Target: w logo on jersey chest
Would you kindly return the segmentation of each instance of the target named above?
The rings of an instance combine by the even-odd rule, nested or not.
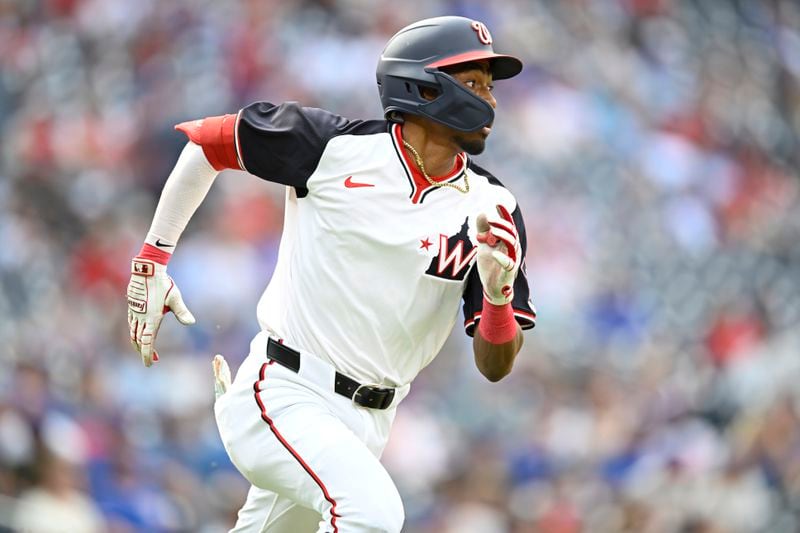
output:
[[[459,232],[452,236],[440,234],[439,239],[439,250],[437,255],[433,257],[428,268],[425,273],[432,276],[449,280],[463,280],[468,272],[470,264],[477,253],[477,248],[468,237],[468,218],[466,218]]]

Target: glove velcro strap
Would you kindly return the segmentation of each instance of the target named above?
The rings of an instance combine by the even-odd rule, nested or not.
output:
[[[154,275],[155,271],[155,264],[153,261],[145,260],[138,258],[134,258],[132,261],[131,273],[137,275],[146,277],[150,277]]]

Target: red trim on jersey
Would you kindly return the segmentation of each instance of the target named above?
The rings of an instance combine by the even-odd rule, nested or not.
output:
[[[167,265],[171,257],[171,254],[154,246],[147,243],[144,243],[137,257],[140,258],[150,260],[163,265]]]
[[[395,125],[393,133],[398,147],[403,158],[405,164],[411,174],[413,181],[412,203],[418,203],[423,193],[428,189],[433,187],[418,168],[412,154],[409,153],[403,144],[402,131],[400,125]],[[431,179],[437,182],[442,182],[452,180],[459,177],[464,170],[466,157],[459,153],[452,168],[448,173],[442,176],[432,176]]]
[[[336,502],[330,495],[325,485],[316,474],[302,458],[296,450],[291,446],[277,429],[274,424],[271,418],[267,415],[265,406],[259,395],[260,390],[259,383],[264,381],[267,367],[275,362],[271,360],[262,365],[259,375],[259,381],[254,383],[254,397],[261,411],[261,417],[268,425],[270,429],[279,441],[302,467],[312,478],[322,491],[325,498],[331,505],[331,523],[334,533],[338,533],[338,528],[336,524],[336,518],[341,517],[336,511]]]
[[[514,311],[510,303],[502,305],[497,305],[491,304],[484,296],[482,317],[478,325],[478,329],[482,337],[487,341],[493,344],[504,344],[513,340],[517,333],[518,325],[514,316]]]
[[[218,171],[229,169],[241,170],[238,156],[235,136],[237,120],[237,115],[229,114],[228,115],[209,117],[203,119],[180,123],[174,127],[177,131],[181,131],[187,135],[191,141],[201,146],[206,157],[214,169]]]
[[[536,317],[536,313],[529,313],[527,312],[514,309],[514,312],[515,316],[518,316],[533,322],[535,322]]]

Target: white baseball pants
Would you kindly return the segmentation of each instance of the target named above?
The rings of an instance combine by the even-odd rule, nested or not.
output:
[[[334,368],[311,354],[302,353],[300,373],[296,373],[266,358],[267,333],[261,332],[251,343],[249,355],[240,368],[230,390],[215,402],[215,414],[222,441],[233,463],[252,485],[233,532],[310,533],[400,532],[404,519],[403,506],[395,485],[378,459],[387,441],[397,405],[408,392],[408,387],[398,389],[392,405],[387,410],[374,410],[355,405],[348,399],[334,392]]]

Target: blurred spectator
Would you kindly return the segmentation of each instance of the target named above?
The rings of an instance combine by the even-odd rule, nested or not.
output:
[[[58,533],[67,531],[77,533],[98,533],[106,530],[98,507],[78,487],[78,479],[74,465],[52,455],[40,461],[41,484],[22,493],[16,509],[15,527],[20,531],[35,533]]]

